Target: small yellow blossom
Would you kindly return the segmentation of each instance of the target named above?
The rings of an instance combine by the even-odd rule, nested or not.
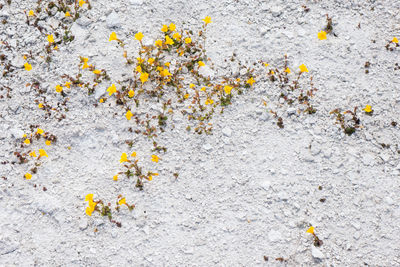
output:
[[[231,91],[233,87],[227,85],[225,86],[224,87],[224,92],[227,94],[231,94]]]
[[[179,41],[181,41],[181,34],[180,34],[177,32],[175,32],[172,37],[176,40]]]
[[[37,134],[41,134],[41,136],[44,132],[44,130],[39,128],[37,130]]]
[[[120,161],[120,163],[127,162],[128,161],[127,156],[127,154],[126,153],[122,153]]]
[[[112,84],[107,90],[108,93],[109,91],[109,96],[110,96],[116,92],[116,88],[115,84]]]
[[[84,62],[82,69],[85,69],[89,67],[89,65],[87,63],[89,59],[87,58],[83,58],[83,64]]]
[[[131,99],[135,94],[134,90],[130,89],[128,93],[128,95]]]
[[[86,209],[85,211],[88,216],[91,216],[93,212],[94,211],[97,204],[96,202],[90,201],[89,200],[89,205]]]
[[[25,139],[24,142],[25,144],[29,145],[31,143],[29,139]]]
[[[40,157],[48,157],[48,156],[45,150],[43,149],[39,149],[39,153]]]
[[[28,13],[29,16],[34,16],[34,11],[32,10],[31,9]]]
[[[152,175],[149,175],[148,178],[149,181],[152,181]]]
[[[79,6],[82,7],[86,2],[83,0],[79,0]]]
[[[117,181],[118,179],[118,175],[114,175],[113,178],[114,181]]]
[[[206,25],[212,22],[211,19],[211,17],[210,16],[206,16],[205,19],[202,20],[204,21]]]
[[[168,31],[168,26],[167,25],[163,25],[161,29],[161,31],[165,33],[166,32]]]
[[[255,82],[255,79],[252,77],[245,82],[248,84],[250,84],[251,87]]]
[[[44,107],[43,103],[39,103],[38,106],[40,109]]]
[[[148,61],[149,64],[153,64],[155,60],[154,58],[149,58]]]
[[[275,74],[274,70],[270,70],[269,72],[272,76],[273,75]]]
[[[152,155],[151,158],[152,161],[157,163],[159,161],[159,157],[155,155]]]
[[[324,31],[322,31],[318,33],[318,38],[319,40],[323,40],[327,39],[327,33]]]
[[[142,71],[142,69],[140,65],[139,65],[134,69],[139,73],[143,72]]]
[[[23,176],[28,180],[30,180],[32,178],[32,174],[28,173],[27,173]]]
[[[149,74],[144,72],[142,74],[141,72],[140,79],[142,83],[146,82],[148,79]]]
[[[170,23],[169,28],[169,30],[173,32],[174,30],[175,32],[176,26],[174,23]]]
[[[50,146],[51,145],[51,141],[50,140],[46,140],[45,143],[46,145]]]
[[[102,99],[101,97],[99,100],[100,103],[103,103],[104,101],[103,97]]]
[[[110,34],[109,41],[118,40],[117,35],[115,32],[113,32]]]
[[[291,74],[291,71],[288,66],[285,70],[285,72],[289,74],[290,72]]]
[[[138,156],[136,155],[138,154],[134,151],[135,152],[132,152],[131,156],[134,157]]]
[[[129,110],[127,111],[125,117],[126,115],[127,120],[131,120],[131,118],[133,115],[131,111]]]
[[[126,200],[127,199],[123,198],[119,200],[118,203],[120,205],[126,204]]]
[[[93,201],[93,194],[87,194],[85,197],[85,201]]]
[[[58,46],[57,45],[52,49],[57,50],[58,50]]]
[[[68,10],[65,14],[65,17],[71,17],[70,12]]]
[[[162,45],[162,40],[156,40],[155,42],[155,46],[161,47]]]
[[[192,89],[195,87],[195,84],[192,83],[188,86]]]
[[[199,68],[200,67],[206,66],[204,65],[206,64],[202,61],[198,61]]]
[[[391,42],[398,44],[399,42],[397,38],[395,37],[394,37]]]
[[[170,64],[170,62],[166,62],[164,65],[168,67],[170,67],[171,62]]]
[[[169,69],[162,69],[164,70],[160,71],[160,74],[162,77],[171,76],[173,75],[167,70]]]
[[[314,234],[314,227],[312,226],[310,226],[306,232],[307,233]]]
[[[54,38],[52,34],[51,34],[47,36],[47,39],[49,43],[54,43]]]
[[[309,72],[307,67],[303,64],[299,66],[300,72]]]
[[[30,152],[29,155],[29,156],[33,157],[37,157],[37,156],[34,150]]]
[[[166,34],[165,39],[166,39],[165,44],[169,45],[173,45],[174,43],[174,41],[167,35]]]
[[[27,63],[24,64],[25,70],[29,71],[33,69],[32,68],[31,64]]]
[[[139,32],[135,34],[135,39],[139,41],[141,41],[144,36],[141,32]]]
[[[97,69],[92,72],[97,75],[101,74],[101,70],[97,70]]]
[[[56,92],[61,93],[63,89],[61,85],[56,85]]]
[[[185,43],[188,44],[192,43],[192,41],[190,37],[186,37],[188,38],[185,38]]]
[[[189,94],[185,94],[184,97],[185,99],[189,98]]]
[[[366,105],[366,106],[363,110],[367,113],[371,113],[373,111],[371,105]]]
[[[265,62],[264,61],[264,66],[267,67],[269,66],[269,64]]]
[[[139,57],[137,57],[138,64],[142,64],[144,61],[145,60]]]
[[[204,87],[203,86],[200,90],[204,92],[206,91],[206,88]]]
[[[67,88],[70,88],[71,82],[66,82],[65,85]]]
[[[214,101],[212,99],[208,98],[207,100],[206,98],[205,105],[210,105],[214,103]]]

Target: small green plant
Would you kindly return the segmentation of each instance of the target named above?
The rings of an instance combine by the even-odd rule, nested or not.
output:
[[[339,109],[335,109],[329,113],[335,115],[336,119],[336,123],[340,125],[340,126],[343,130],[345,134],[349,135],[349,136],[353,134],[356,130],[357,129],[361,127],[360,123],[360,119],[357,116],[357,107],[356,107],[352,110],[354,111],[348,110],[343,112]]]

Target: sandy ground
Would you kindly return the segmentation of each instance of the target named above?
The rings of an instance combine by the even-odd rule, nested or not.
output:
[[[51,53],[51,63],[46,63],[45,48],[48,43],[44,34],[59,28],[65,14],[60,11],[53,17],[41,12],[43,32],[26,23],[25,12],[36,8],[37,1],[12,0],[10,5],[5,0],[0,11],[0,54],[4,54],[0,69],[3,74],[8,63],[15,69],[0,80],[0,178],[0,265],[5,266],[115,266],[119,265],[150,266],[400,266],[400,188],[399,131],[400,87],[400,48],[391,43],[392,50],[384,48],[395,37],[400,38],[400,1],[299,1],[216,1],[92,0],[90,11],[84,4],[79,19],[68,24],[75,39]],[[198,31],[207,15],[213,19],[207,26],[207,73],[213,77],[241,75],[238,62],[255,68],[256,83],[242,95],[236,96],[221,115],[218,111],[211,120],[213,131],[210,136],[186,131],[188,121],[177,111],[163,133],[158,136],[158,143],[168,149],[166,153],[158,153],[159,163],[150,161],[152,142],[128,130],[134,123],[125,118],[125,111],[113,101],[98,104],[111,82],[127,80],[133,68],[126,66],[120,47],[107,39],[113,31],[126,43],[128,52],[137,53],[139,46],[132,36],[139,31],[144,34],[143,43],[152,44],[161,34],[161,25],[173,23],[180,29]],[[318,90],[312,100],[317,112],[311,115],[303,113],[279,99],[279,87],[267,77],[267,70],[259,61],[267,62],[277,68],[282,68],[285,53],[294,75],[300,65],[305,64]],[[69,102],[48,117],[35,101],[43,98],[28,83],[39,81],[48,102],[55,107],[65,99],[53,88],[64,80],[62,74],[77,75],[80,56],[87,57],[100,68],[106,70],[112,79],[99,85],[93,96],[77,86],[67,90]],[[37,173],[29,180],[23,178],[36,161],[18,165],[14,152],[19,151],[24,133],[30,134],[30,125],[35,125],[57,136],[57,142],[49,146],[37,141],[31,144],[34,149],[45,148],[49,157],[40,159]],[[131,179],[112,180],[121,169],[120,153],[136,151],[143,168],[159,173],[152,181],[144,181],[144,190],[140,191]],[[124,207],[113,217],[123,225],[118,226],[96,212],[87,217],[85,197],[89,193],[108,202],[114,202],[119,194],[136,207],[130,212]],[[335,109],[350,110],[357,106],[361,127],[348,137],[337,123],[330,111]],[[332,18],[333,31],[322,42],[316,35],[327,26],[326,13]],[[312,225],[323,245],[315,248],[312,235],[305,232]],[[284,121],[284,128],[280,129],[270,109],[277,111]],[[32,71],[25,71],[23,55],[29,55]],[[371,117],[360,109],[370,104],[374,111]],[[160,106],[154,103],[148,109],[160,110]],[[131,149],[125,140],[134,140]],[[66,118],[58,121],[59,114],[65,114]]]

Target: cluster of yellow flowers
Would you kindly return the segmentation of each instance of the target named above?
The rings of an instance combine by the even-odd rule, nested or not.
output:
[[[96,207],[97,204],[98,203],[93,201],[93,194],[87,194],[85,198],[86,199],[84,200],[88,202],[88,206],[85,211],[88,216],[91,216]]]

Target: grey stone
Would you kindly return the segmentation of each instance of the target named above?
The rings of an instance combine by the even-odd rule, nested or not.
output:
[[[231,137],[232,133],[232,130],[230,128],[226,127],[222,129],[223,136],[224,135],[228,137]]]
[[[106,23],[108,28],[116,28],[120,26],[120,19],[118,14],[114,11],[113,11],[107,16]]]
[[[317,259],[324,259],[325,257],[324,255],[317,247],[313,246],[312,247],[312,256]]]

